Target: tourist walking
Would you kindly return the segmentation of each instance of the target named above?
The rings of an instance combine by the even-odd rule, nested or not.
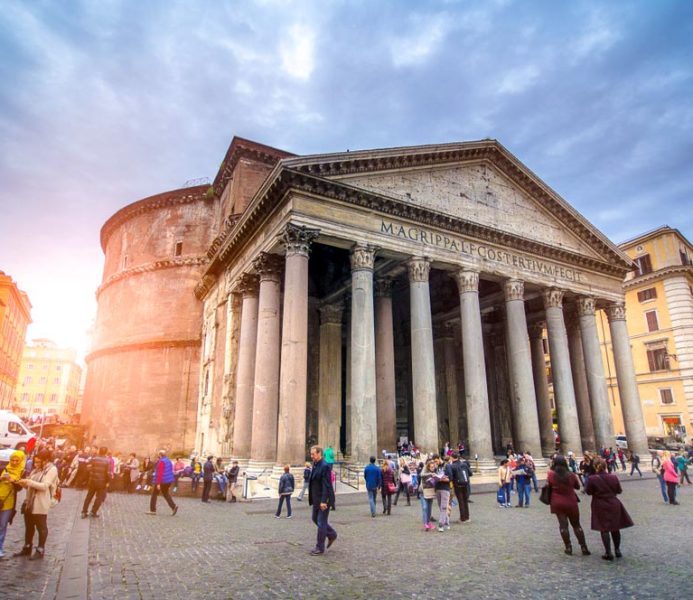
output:
[[[402,491],[406,492],[407,506],[410,506],[410,495],[409,488],[412,481],[411,471],[404,458],[400,458],[399,461],[400,470],[399,483],[397,487],[397,490],[393,504],[396,506],[398,501],[399,496]]]
[[[640,458],[638,454],[632,451],[629,452],[629,457],[631,464],[631,470],[629,476],[632,476],[636,469],[641,479],[642,477],[642,473],[639,468]]]
[[[277,510],[275,514],[275,518],[280,519],[283,503],[286,502],[287,510],[287,518],[292,518],[291,499],[295,486],[295,482],[293,474],[290,473],[290,465],[286,464],[283,468],[284,472],[280,477],[278,489],[279,499]]]
[[[690,463],[690,458],[687,457],[683,451],[680,451],[678,455],[675,459],[675,464],[677,469],[679,473],[680,480],[679,481],[680,485],[684,485],[684,478],[689,486],[691,482],[687,470]]]
[[[375,464],[376,460],[376,456],[370,456],[369,463],[364,470],[364,477],[369,503],[371,515],[374,518],[376,514],[377,490],[382,486],[382,476],[380,468]]]
[[[677,487],[679,484],[679,476],[673,459],[669,451],[664,451],[662,458],[663,477],[666,484],[668,500],[670,505],[680,505],[676,498]]]
[[[177,514],[178,508],[171,497],[169,489],[175,480],[173,465],[166,454],[166,450],[159,450],[159,457],[153,469],[152,490],[150,498],[150,508],[147,514],[155,515],[156,511],[158,494],[161,493],[168,505],[172,511],[172,516]]]
[[[215,472],[215,467],[213,461],[212,463],[213,456],[209,455],[207,459],[203,466],[203,482],[202,503],[209,503],[209,497],[214,476]]]
[[[471,473],[466,463],[460,460],[460,456],[458,452],[453,452],[452,456],[453,460],[451,464],[451,468],[453,489],[458,502],[461,522],[470,522],[469,505],[469,485]]]
[[[10,455],[9,462],[0,475],[0,558],[4,557],[4,542],[9,523],[16,511],[17,499],[17,490],[16,485],[21,478],[24,471],[26,461],[24,451],[17,450]]]
[[[136,453],[131,453],[122,468],[125,489],[128,494],[132,493],[139,478],[139,461],[136,457]]]
[[[302,488],[297,497],[297,501],[302,501],[306,491],[309,489],[311,472],[312,468],[310,462],[306,462],[304,467],[303,476],[303,483]]]
[[[580,490],[580,483],[576,474],[569,471],[565,457],[559,455],[554,459],[553,464],[547,475],[547,483],[550,487],[551,491],[550,509],[551,513],[556,515],[559,525],[559,531],[565,547],[564,552],[572,555],[572,545],[568,525],[571,525],[579,544],[583,555],[590,555],[586,544],[584,532],[580,525],[578,501],[576,490]]]
[[[419,476],[421,490],[420,497],[422,512],[422,519],[425,531],[436,529],[432,522],[432,510],[433,502],[436,497],[436,461],[430,460],[426,462]]]
[[[31,560],[44,559],[45,545],[48,535],[47,515],[59,484],[57,468],[52,464],[52,453],[45,449],[38,452],[33,461],[33,468],[28,478],[19,480],[18,485],[27,490],[26,498],[22,506],[22,512],[24,516],[25,528],[25,541],[23,549],[13,556],[29,556]],[[31,554],[35,532],[38,532],[38,544],[33,555]]]
[[[309,504],[312,508],[312,521],[317,525],[317,537],[316,546],[310,551],[311,555],[322,555],[334,542],[337,538],[337,533],[329,523],[329,513],[334,504],[334,492],[331,480],[331,467],[324,461],[322,448],[314,445],[310,450],[310,456],[313,462],[313,466],[310,477],[309,496]],[[324,544],[327,539],[327,548]]]
[[[652,472],[656,474],[660,486],[660,490],[665,504],[668,504],[668,497],[666,489],[666,483],[664,479],[664,471],[662,467],[661,452],[662,451],[658,451],[653,454],[652,461]]]
[[[98,517],[98,511],[100,507],[106,499],[108,482],[111,478],[110,471],[110,462],[107,456],[108,450],[105,446],[98,449],[98,455],[92,458],[88,467],[89,471],[88,478],[88,491],[83,504],[81,517],[86,518],[89,516],[94,517]],[[93,498],[94,503],[89,514],[89,506]]]
[[[383,506],[383,514],[391,515],[392,496],[396,491],[397,487],[395,483],[394,472],[392,469],[388,460],[384,460],[382,466],[382,477],[381,494]]]
[[[586,493],[592,496],[591,511],[591,529],[600,532],[605,552],[601,558],[610,561],[614,559],[614,555],[618,558],[622,556],[620,548],[621,544],[621,529],[633,526],[633,521],[623,505],[617,497],[622,491],[618,477],[613,474],[607,473],[607,466],[604,459],[599,458],[594,461],[595,475],[591,476],[587,482]],[[611,540],[613,540],[614,554],[611,551]]]
[[[510,500],[511,498],[512,474],[512,470],[508,459],[502,459],[498,471],[498,481],[499,489],[502,489],[504,502],[499,502],[500,506],[508,508],[511,506]],[[501,497],[499,493],[498,497],[499,501]]]

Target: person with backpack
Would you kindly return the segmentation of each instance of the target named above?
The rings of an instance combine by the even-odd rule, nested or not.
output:
[[[652,472],[656,474],[660,487],[660,491],[663,498],[665,504],[669,503],[666,487],[666,483],[664,479],[664,471],[662,461],[660,457],[662,453],[658,451],[653,454],[651,465]]]
[[[111,478],[110,471],[110,462],[107,457],[108,449],[105,447],[100,447],[98,451],[98,455],[91,460],[88,467],[88,491],[82,509],[82,518],[93,517],[98,517],[98,511],[100,507],[105,500],[107,493],[107,484]],[[89,509],[91,501],[95,498],[90,514]]]
[[[629,476],[632,476],[636,469],[641,479],[643,477],[642,473],[639,467],[640,459],[639,455],[634,452],[633,450],[628,453],[630,454],[631,470]]]
[[[13,556],[28,556],[30,561],[44,559],[45,545],[48,535],[47,515],[49,510],[57,501],[56,495],[59,482],[57,469],[52,462],[52,453],[48,450],[41,450],[34,458],[32,470],[28,478],[19,480],[18,485],[27,490],[26,498],[21,509],[25,523],[25,544],[21,551],[17,552]],[[38,531],[38,544],[32,556],[34,533]]]
[[[458,502],[461,522],[470,522],[469,505],[469,484],[471,476],[471,472],[466,463],[460,460],[460,456],[458,452],[453,452],[452,456],[453,460],[451,466],[453,489]]]

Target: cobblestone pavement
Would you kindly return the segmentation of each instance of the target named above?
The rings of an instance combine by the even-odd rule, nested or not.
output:
[[[294,518],[277,520],[273,516],[276,500],[231,504],[217,502],[205,505],[195,499],[179,498],[180,512],[173,518],[163,502],[156,517],[144,514],[149,505],[145,496],[110,495],[99,519],[90,521],[89,596],[93,599],[131,599],[326,598],[449,598],[455,595],[468,598],[666,598],[690,588],[693,486],[680,489],[681,507],[664,506],[656,480],[624,480],[623,500],[637,525],[623,532],[623,558],[612,563],[600,560],[602,549],[598,533],[589,531],[589,497],[581,496],[582,521],[593,556],[564,556],[556,520],[533,493],[530,509],[497,509],[494,493],[474,493],[470,525],[453,521],[450,532],[422,532],[419,504],[393,506],[392,516],[371,518],[364,493],[338,497],[338,510],[329,517],[340,537],[325,556],[308,556],[316,538],[307,504],[294,501]],[[28,567],[26,582],[16,583],[25,561],[12,560],[10,590],[25,597],[50,598],[55,587],[60,558],[50,556],[51,548],[65,542],[67,534],[58,523],[82,494],[68,492],[61,506],[50,514],[52,542],[44,565]],[[22,545],[15,540],[22,528],[14,524],[9,549]]]

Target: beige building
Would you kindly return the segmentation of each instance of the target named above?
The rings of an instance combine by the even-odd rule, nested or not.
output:
[[[76,350],[60,348],[53,342],[46,339],[35,339],[24,348],[14,407],[16,414],[28,420],[40,417],[55,418],[63,422],[70,422],[77,412],[82,369],[76,362]]]
[[[11,277],[0,271],[0,409],[10,409],[14,401],[26,331],[28,326],[31,322],[31,304],[26,293],[20,290]]]
[[[664,226],[627,241],[618,246],[636,263],[637,270],[630,274],[624,284],[628,327],[639,393],[642,403],[646,431],[649,436],[669,436],[690,440],[692,428],[693,406],[693,245],[676,229]],[[600,328],[604,342],[607,377],[616,430],[623,432],[623,422],[611,353],[611,343],[608,327],[602,322]]]

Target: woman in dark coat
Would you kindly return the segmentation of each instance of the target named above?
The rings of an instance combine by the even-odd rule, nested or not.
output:
[[[573,553],[568,524],[570,523],[580,546],[583,555],[589,555],[590,553],[586,545],[584,532],[580,525],[578,501],[576,490],[580,490],[580,483],[577,475],[569,470],[565,457],[559,455],[554,458],[552,469],[548,472],[547,481],[551,488],[551,496],[550,509],[552,514],[556,514],[559,525],[559,531],[565,546],[564,552],[569,555]]]
[[[601,558],[612,561],[614,557],[611,553],[610,536],[614,543],[614,553],[617,558],[621,558],[620,545],[621,540],[620,529],[631,527],[634,523],[623,505],[617,497],[622,491],[619,480],[617,476],[606,472],[607,468],[605,459],[597,458],[594,462],[595,474],[588,479],[585,492],[592,497],[591,511],[592,509],[591,526],[592,530],[600,531],[605,553]]]
[[[381,493],[383,505],[383,514],[391,515],[392,495],[396,492],[396,487],[393,470],[390,467],[388,460],[384,460],[382,467],[382,482]]]

